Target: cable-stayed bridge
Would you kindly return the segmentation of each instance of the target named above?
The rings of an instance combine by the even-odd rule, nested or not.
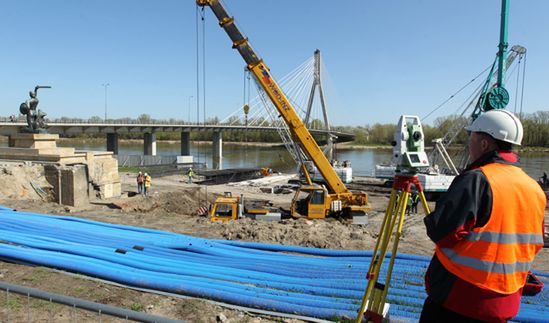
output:
[[[120,134],[131,133],[142,133],[144,138],[143,155],[156,155],[156,134],[160,132],[181,132],[181,155],[190,155],[190,134],[194,131],[213,131],[213,159],[212,164],[214,168],[221,168],[222,148],[222,132],[243,132],[247,131],[272,132],[278,132],[287,149],[296,161],[304,161],[306,157],[292,138],[291,131],[288,126],[280,117],[275,107],[262,90],[260,86],[256,86],[257,95],[250,100],[250,74],[244,74],[244,90],[243,109],[238,109],[219,122],[211,123],[170,122],[148,121],[144,122],[134,121],[119,122],[115,120],[109,120],[100,122],[94,121],[71,120],[64,117],[62,121],[49,122],[48,133],[64,135],[85,134],[105,134],[107,150],[118,155],[118,142]],[[321,82],[325,68],[321,68],[320,51],[316,50],[314,55],[279,81],[281,87],[308,128],[318,141],[327,144],[327,154],[331,154],[331,143],[336,142],[345,142],[354,140],[354,134],[340,132],[331,130]],[[0,135],[9,136],[18,133],[26,126],[25,122],[0,117]],[[315,93],[317,89],[320,96],[320,105],[314,102]]]

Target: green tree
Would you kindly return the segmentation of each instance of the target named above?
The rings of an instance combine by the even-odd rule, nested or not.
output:
[[[152,119],[150,115],[146,114],[142,114],[138,116],[137,121],[140,123],[151,123]]]
[[[87,120],[91,123],[100,123],[104,120],[101,117],[97,116],[93,116]]]

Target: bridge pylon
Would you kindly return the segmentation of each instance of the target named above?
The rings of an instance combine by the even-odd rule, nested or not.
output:
[[[334,135],[331,133],[329,120],[324,98],[321,79],[321,59],[320,50],[316,49],[314,53],[314,77],[308,101],[307,110],[305,117],[304,122],[307,128],[311,128],[310,117],[316,88],[318,88],[323,115],[324,123],[324,129],[327,131],[326,136],[327,147],[324,152],[328,159],[328,160],[332,161],[334,159],[333,148]]]

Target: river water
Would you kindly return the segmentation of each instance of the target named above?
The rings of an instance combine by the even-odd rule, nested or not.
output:
[[[283,146],[275,147],[244,146],[235,144],[223,143],[223,168],[248,168],[269,167],[276,171],[285,172],[296,172],[296,165],[288,152]],[[389,163],[392,151],[388,149],[346,149],[337,151],[337,160],[350,160],[353,168],[353,175],[360,176],[372,176],[376,164]],[[549,153],[521,153],[521,166],[529,175],[536,179],[542,176],[544,171],[549,171]],[[208,143],[191,143],[191,153],[195,158],[195,162],[202,162],[211,165],[212,157],[212,145]],[[106,150],[105,143],[98,141],[70,141],[61,141],[58,146],[71,146],[78,149],[91,150]],[[180,142],[159,142],[157,144],[157,155],[180,155]],[[119,153],[123,155],[136,155],[143,154],[143,145],[138,142],[121,142],[119,144]]]

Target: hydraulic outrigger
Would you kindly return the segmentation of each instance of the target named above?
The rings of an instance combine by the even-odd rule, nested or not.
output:
[[[297,217],[304,214],[309,218],[324,218],[328,216],[341,216],[364,215],[369,208],[367,194],[363,192],[353,192],[349,191],[337,174],[281,89],[270,73],[265,63],[257,55],[249,43],[235,24],[234,18],[229,16],[223,4],[218,0],[196,0],[197,6],[209,6],[218,20],[220,25],[226,32],[233,43],[233,48],[237,49],[247,65],[248,70],[252,73],[257,81],[266,93],[288,126],[294,140],[298,142],[305,153],[315,165],[325,180],[327,188],[312,183],[305,166],[300,165],[306,176],[308,184],[300,186],[292,202],[291,209],[292,216]],[[306,198],[302,200],[298,198],[301,193],[306,193]]]

